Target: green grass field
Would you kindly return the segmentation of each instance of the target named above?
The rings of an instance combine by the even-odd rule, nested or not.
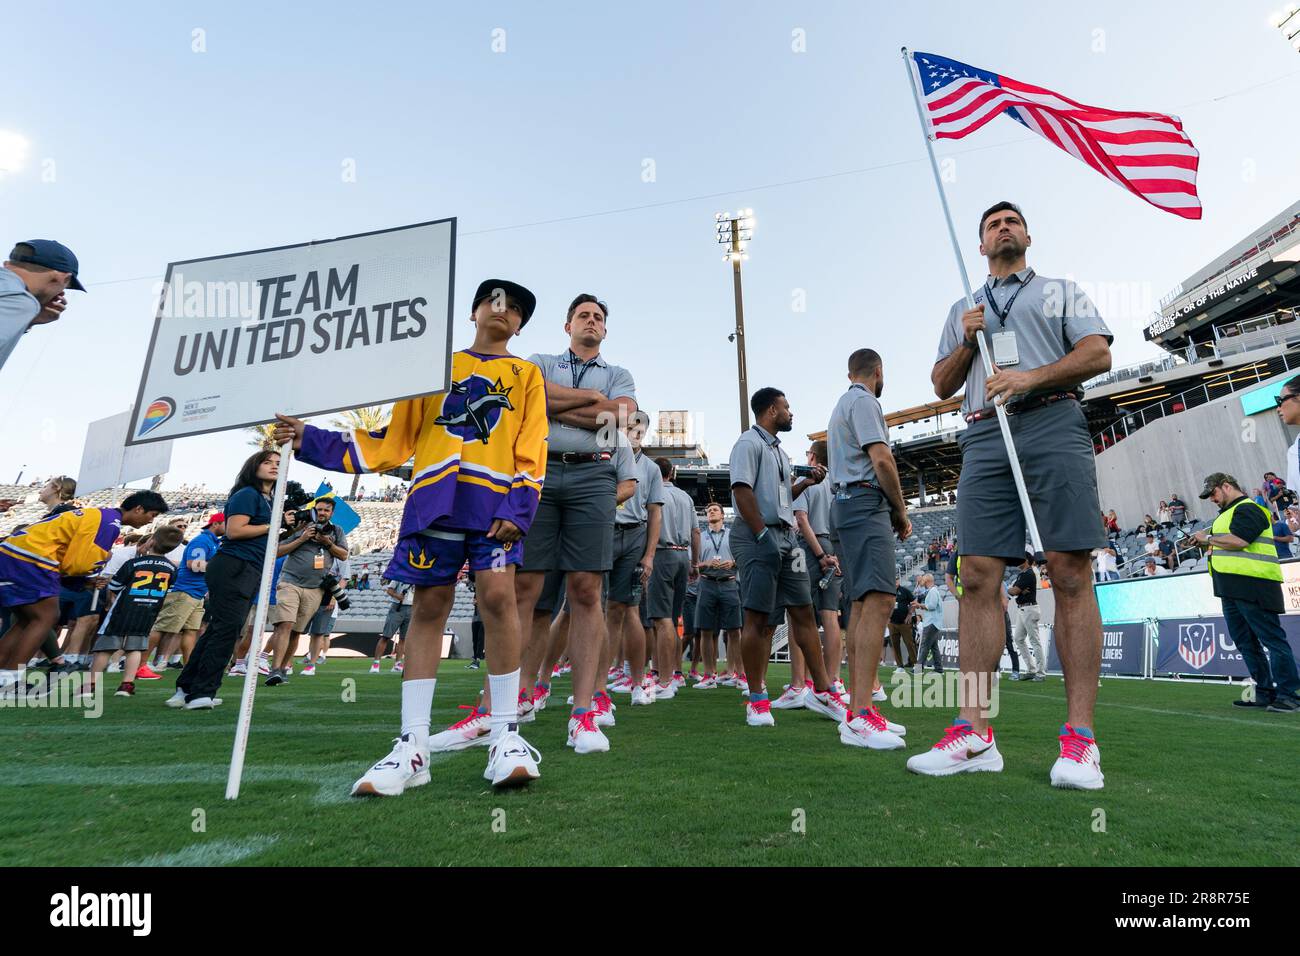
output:
[[[905,757],[933,744],[953,715],[947,710],[885,708],[908,727],[908,749],[881,754],[840,745],[834,723],[806,711],[777,712],[777,728],[747,728],[736,690],[680,691],[677,699],[633,710],[621,696],[610,753],[580,757],[564,746],[568,678],[556,681],[554,705],[522,732],[543,753],[542,778],[526,789],[495,794],[482,778],[487,752],[481,748],[433,757],[432,783],[394,799],[351,800],[350,783],[388,750],[398,719],[399,677],[367,675],[362,660],[335,660],[281,688],[259,687],[242,794],[236,803],[222,799],[241,681],[226,680],[223,707],[207,713],[164,709],[172,680],[144,683],[134,700],[113,698],[119,677],[108,674],[104,715],[92,721],[73,709],[0,710],[0,865],[417,865],[516,864],[601,865],[1297,865],[1300,722],[1291,716],[1230,707],[1239,687],[1110,680],[1100,691],[1097,724],[1108,786],[1098,793],[1053,790],[1046,781],[1064,708],[1060,678],[1034,684],[1003,683],[997,730],[1006,771],[930,780],[905,772]],[[459,717],[482,678],[459,661],[445,661],[439,678],[433,729]],[[342,702],[345,678],[356,681],[356,702]],[[778,689],[787,669],[773,665],[768,684]]]

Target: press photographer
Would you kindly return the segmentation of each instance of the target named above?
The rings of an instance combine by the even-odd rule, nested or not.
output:
[[[272,669],[266,680],[267,687],[285,683],[292,657],[301,635],[305,632],[325,597],[323,588],[334,560],[345,560],[348,556],[347,538],[343,530],[331,522],[335,506],[332,499],[323,498],[316,501],[310,512],[297,514],[292,530],[282,539],[280,550],[285,557],[276,593],[276,602],[270,611],[274,632],[270,642]],[[331,583],[337,586],[337,579],[331,578]]]

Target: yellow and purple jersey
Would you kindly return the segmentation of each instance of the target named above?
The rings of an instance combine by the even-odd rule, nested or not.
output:
[[[121,512],[117,509],[86,508],[66,511],[42,519],[0,541],[0,606],[11,606],[59,594],[59,576],[72,578],[92,575],[102,569],[121,530]]]
[[[453,354],[451,387],[447,391],[395,403],[390,423],[379,431],[338,432],[307,426],[298,455],[303,461],[328,470],[356,473],[383,472],[406,463],[414,453],[414,469],[399,536],[406,536],[433,526],[464,531],[487,531],[495,519],[509,520],[526,533],[536,512],[545,475],[548,428],[544,379],[538,366],[511,355],[485,355],[465,350]]]

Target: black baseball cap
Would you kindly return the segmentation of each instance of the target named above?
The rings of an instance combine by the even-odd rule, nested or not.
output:
[[[79,263],[74,253],[66,246],[54,240],[43,240],[35,239],[17,243],[8,257],[9,261],[43,266],[59,272],[71,273],[72,277],[68,288],[80,291],[87,291],[78,279]]]
[[[514,299],[523,310],[523,320],[521,328],[527,323],[535,311],[536,303],[536,297],[531,291],[519,284],[508,280],[498,279],[488,279],[480,283],[474,297],[472,304],[472,310],[484,299],[492,297],[500,290],[504,295]]]

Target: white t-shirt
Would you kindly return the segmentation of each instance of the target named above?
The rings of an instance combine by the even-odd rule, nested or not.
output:
[[[101,577],[110,578],[128,561],[137,556],[137,545],[124,545],[112,549],[109,559],[100,574]]]
[[[1094,549],[1093,554],[1096,572],[1104,574],[1117,570],[1116,556],[1106,549]]]
[[[1158,541],[1152,540],[1154,541],[1147,542],[1144,547],[1147,554],[1153,556],[1157,556],[1160,551],[1160,546]]]

